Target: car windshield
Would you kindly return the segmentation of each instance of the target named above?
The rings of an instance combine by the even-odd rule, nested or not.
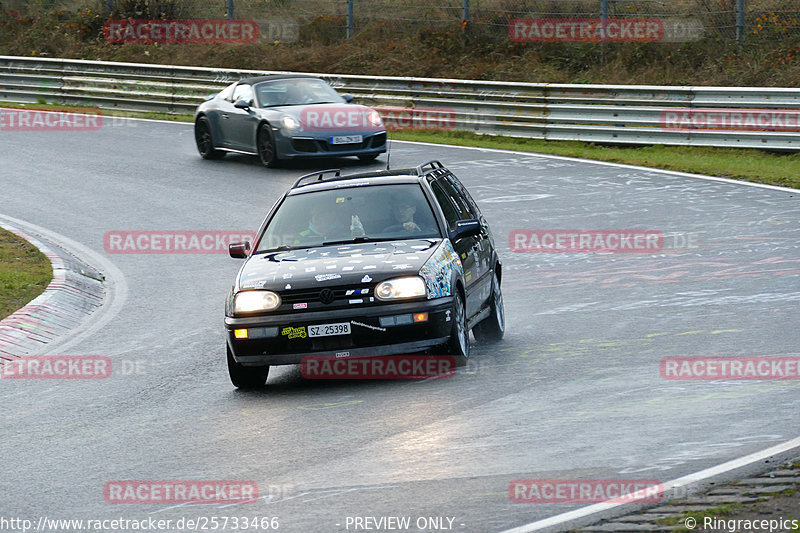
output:
[[[301,79],[278,80],[262,82],[255,85],[255,89],[260,107],[270,107],[324,103],[343,103],[344,99],[329,85],[321,79]]]
[[[288,196],[273,217],[261,238],[256,252],[337,244],[407,239],[412,238],[440,238],[441,234],[430,205],[418,184],[398,184],[340,188]]]

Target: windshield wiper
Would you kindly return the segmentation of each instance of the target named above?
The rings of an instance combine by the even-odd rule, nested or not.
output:
[[[327,241],[322,243],[323,246],[342,244],[351,244],[371,242],[379,242],[395,240],[397,239],[382,238],[370,237],[354,237],[354,238],[342,240],[332,241]]]
[[[305,248],[305,246],[283,245],[278,247],[262,250],[258,250],[252,255],[257,255],[269,253],[283,252],[284,251],[293,250],[301,248]]]

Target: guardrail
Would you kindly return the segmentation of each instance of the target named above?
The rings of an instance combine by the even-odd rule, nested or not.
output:
[[[549,84],[419,78],[318,74],[341,92],[353,93],[357,102],[380,108],[402,108],[446,118],[446,127],[480,133],[553,140],[573,140],[602,143],[728,146],[782,150],[800,150],[800,90],[789,88],[741,88]],[[61,59],[0,56],[0,100],[23,102],[42,101],[130,111],[144,111],[174,114],[192,113],[204,97],[243,77],[272,74],[276,71],[237,70]]]

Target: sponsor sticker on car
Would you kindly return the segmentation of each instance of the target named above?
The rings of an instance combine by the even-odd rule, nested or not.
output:
[[[288,326],[290,327],[284,327],[281,331],[281,335],[286,336],[290,339],[298,338],[306,338],[307,335],[305,327],[299,326],[301,327],[294,327]]]

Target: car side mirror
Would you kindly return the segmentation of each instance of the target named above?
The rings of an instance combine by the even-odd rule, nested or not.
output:
[[[244,100],[239,100],[234,103],[234,107],[238,109],[247,110],[251,107],[250,103]]]
[[[229,253],[230,257],[237,259],[242,259],[246,258],[251,248],[249,240],[242,243],[234,243],[229,245]]]
[[[454,230],[450,232],[450,240],[453,241],[460,239],[474,236],[479,234],[481,230],[481,222],[477,219],[466,220],[458,221]]]
[[[344,100],[349,104],[350,102],[351,104],[354,99],[354,97],[353,95],[348,93],[343,95]]]

